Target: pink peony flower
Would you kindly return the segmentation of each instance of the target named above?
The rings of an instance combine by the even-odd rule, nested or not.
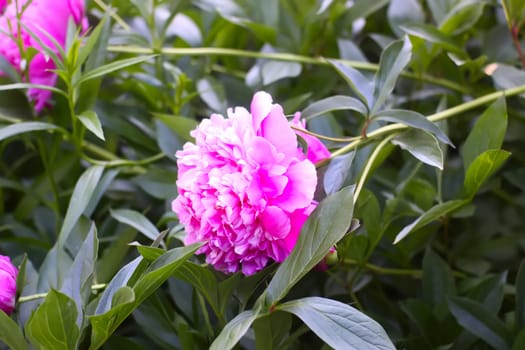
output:
[[[16,282],[18,271],[15,266],[12,265],[10,258],[6,256],[0,255],[0,309],[9,315],[14,310],[16,293]]]
[[[249,113],[243,106],[227,110],[228,118],[215,114],[204,120],[192,133],[196,143],[186,143],[181,151],[177,151],[178,177],[177,183],[179,195],[172,203],[172,208],[186,228],[185,244],[205,242],[198,252],[206,254],[206,261],[217,269],[229,273],[241,270],[246,276],[263,269],[270,259],[281,263],[292,251],[302,226],[317,204],[313,199],[317,181],[314,163],[304,155],[299,147],[296,135],[286,118],[280,105],[272,103],[272,96],[262,91],[254,95]],[[320,155],[311,153],[314,159]]]
[[[15,0],[0,0],[0,14],[4,10],[0,17],[0,54],[19,72],[24,72],[24,55],[20,52],[18,41],[22,43],[24,49],[33,48],[37,50],[36,55],[31,58],[25,79],[32,83],[50,86],[56,85],[57,75],[50,70],[55,69],[55,64],[42,49],[38,41],[30,33],[34,33],[43,44],[58,54],[58,50],[49,36],[53,37],[60,45],[65,46],[69,17],[84,30],[87,28],[87,19],[85,15],[85,9],[84,0],[18,0],[18,10]],[[35,108],[37,112],[41,111],[51,97],[51,91],[32,88],[28,90],[28,98],[35,103]],[[17,21],[17,12],[21,13],[20,25]]]

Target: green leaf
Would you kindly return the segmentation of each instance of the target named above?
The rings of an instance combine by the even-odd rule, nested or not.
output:
[[[493,313],[484,308],[482,304],[463,297],[449,297],[449,306],[450,310],[460,325],[473,334],[482,339],[496,349],[501,350],[509,349],[511,336],[510,332],[502,321],[497,318]]]
[[[193,137],[189,133],[196,128],[198,124],[196,120],[189,118],[185,117],[166,114],[158,113],[153,113],[154,116],[159,119],[167,126],[171,129],[178,135],[187,141],[194,141]]]
[[[351,23],[358,19],[367,17],[373,13],[377,11],[389,3],[389,0],[378,0],[371,2],[367,0],[358,0],[353,2],[347,13],[346,20]]]
[[[96,228],[93,222],[91,222],[89,232],[76,255],[72,264],[62,283],[61,292],[73,299],[77,308],[77,326],[81,328],[84,317],[83,310],[87,305],[90,297],[92,293],[91,288],[94,277],[94,267],[98,254],[98,241]]]
[[[461,150],[464,165],[464,169],[468,169],[473,161],[482,153],[490,149],[500,149],[504,139],[507,128],[507,116],[505,100],[503,97],[497,100],[488,108],[484,112],[475,123],[466,140]]]
[[[331,159],[323,178],[323,184],[326,194],[330,195],[331,194],[336,192],[342,188],[349,175],[351,171],[352,164],[355,157],[356,152],[350,152],[346,154],[341,156]]]
[[[65,92],[63,90],[50,86],[41,84],[25,83],[14,83],[12,84],[0,84],[0,91],[16,90],[25,89],[37,88],[38,89],[51,91],[62,95],[67,96]]]
[[[404,227],[396,236],[394,240],[394,244],[397,244],[399,242],[412,232],[416,231],[431,222],[437,220],[441,217],[446,215],[456,210],[470,202],[467,200],[453,200],[438,204],[427,211],[420,216],[410,224]]]
[[[116,209],[110,211],[111,216],[121,223],[124,223],[133,227],[150,239],[155,242],[160,233],[156,227],[141,213],[133,210],[127,209]]]
[[[85,127],[94,134],[101,140],[105,140],[105,139],[102,127],[100,121],[96,112],[92,111],[85,111],[79,115],[78,114],[78,118]]]
[[[469,166],[465,176],[464,189],[467,197],[473,197],[485,181],[495,172],[499,169],[510,155],[512,153],[502,150],[488,150],[477,157]]]
[[[431,248],[427,248],[423,260],[423,276],[422,280],[423,288],[423,295],[425,300],[432,305],[444,305],[447,301],[447,297],[455,295],[455,289],[454,280],[449,267],[437,254],[433,252]]]
[[[355,111],[364,116],[368,115],[367,114],[367,107],[359,100],[355,98],[347,96],[340,95],[336,95],[315,102],[311,104],[306,108],[302,111],[301,116],[306,119],[311,119],[329,112],[337,110],[351,110]]]
[[[425,18],[425,14],[420,3],[416,0],[391,0],[388,10],[387,15],[390,26],[397,37],[402,36],[403,32],[402,25],[406,24],[419,23],[424,22]]]
[[[136,248],[139,253],[146,261],[151,262],[153,261],[162,255],[165,251],[164,249],[152,246],[145,246],[141,245],[137,242]],[[130,245],[136,245],[131,243],[130,243]]]
[[[45,130],[50,131],[60,129],[59,127],[53,124],[41,122],[20,122],[22,123],[13,124],[0,128],[0,141],[16,135],[29,132]]]
[[[525,348],[525,328],[521,328],[521,332],[520,330],[518,334],[514,339],[513,346],[512,345],[512,350],[521,350]]]
[[[100,66],[89,71],[83,74],[77,82],[78,86],[79,85],[88,81],[111,73],[118,70],[137,64],[147,61],[156,56],[157,55],[149,55],[145,56],[134,57],[115,61],[108,64]]]
[[[89,203],[92,195],[102,175],[104,168],[100,166],[92,166],[83,173],[78,180],[73,191],[65,217],[58,238],[58,246],[63,247],[69,236],[71,231]]]
[[[345,80],[347,82],[351,89],[361,102],[367,107],[367,112],[363,114],[368,117],[368,109],[372,104],[374,100],[373,90],[373,86],[371,81],[363,75],[357,70],[336,60],[329,60],[328,61]]]
[[[439,28],[443,33],[457,35],[471,28],[476,23],[483,13],[485,2],[478,0],[465,0],[456,2],[456,4],[439,23]]]
[[[174,274],[175,277],[192,285],[204,297],[214,310],[219,311],[218,298],[218,284],[216,278],[211,271],[199,265],[189,262],[185,262]]]
[[[337,243],[347,232],[350,228],[352,220],[353,206],[353,187],[347,187],[325,198],[318,206],[310,216],[302,228],[301,232],[294,248],[289,257],[280,265],[265,292],[259,299],[267,305],[273,305],[280,301],[299,280],[318,263],[322,260],[331,247]]]
[[[299,76],[302,70],[302,64],[295,62],[266,61],[262,63],[261,68],[262,83],[264,87],[284,78],[296,77]]]
[[[516,278],[515,286],[516,288],[516,311],[515,315],[517,328],[522,328],[525,324],[525,260],[523,260],[520,265]]]
[[[94,314],[97,315],[105,313],[111,309],[112,300],[116,292],[123,287],[127,286],[128,282],[142,260],[142,257],[138,257],[133,260],[121,268],[108,284],[99,300],[97,307]]]
[[[444,157],[439,143],[433,135],[425,131],[414,129],[410,129],[396,136],[391,142],[396,145],[409,152],[416,158],[424,163],[443,170]]]
[[[466,59],[467,57],[464,49],[452,38],[433,26],[421,23],[404,23],[401,27],[407,34],[424,39],[426,41],[437,45],[457,55],[458,57]]]
[[[220,113],[224,113],[227,107],[226,102],[226,96],[223,85],[219,83],[216,79],[210,76],[205,77],[197,81],[197,90],[202,100],[214,111]]]
[[[499,88],[506,89],[516,87],[522,85],[525,78],[525,71],[517,68],[513,66],[502,63],[492,63],[485,68],[485,73],[492,77],[495,86]],[[524,93],[518,95],[521,97],[525,97]]]
[[[135,308],[154,292],[199,248],[201,244],[195,244],[187,246],[171,249],[152,262],[132,287],[125,286],[113,292],[111,308],[106,312],[94,315],[89,317],[92,327],[91,345],[89,349],[98,349],[110,336],[125,319],[132,313]],[[118,307],[113,307],[120,295],[126,291],[124,302],[118,303]],[[104,305],[107,305],[108,296],[105,300]],[[129,271],[124,274],[128,275]]]
[[[289,336],[289,332],[292,325],[292,319],[291,314],[277,311],[272,313],[268,316],[259,318],[253,323],[253,327],[255,334],[255,350],[264,350],[283,349],[283,343]]]
[[[77,61],[77,65],[81,65],[85,62],[89,55],[95,55],[99,54],[99,48],[95,46],[101,37],[102,33],[106,34],[107,29],[109,26],[109,12],[106,12],[103,17],[94,29],[90,33],[88,37],[79,48],[78,56]],[[89,69],[93,67],[87,67]]]
[[[67,296],[55,290],[50,290],[47,295],[44,301],[31,316],[25,327],[25,331],[32,344],[38,349],[68,350],[77,348],[80,332],[76,324],[77,316],[77,308],[74,301]]]
[[[248,310],[240,313],[225,326],[219,335],[210,346],[210,350],[227,350],[232,349],[247,331],[258,316],[259,312],[255,310]]]
[[[81,62],[87,54],[84,66],[84,71],[90,71],[103,65],[107,56],[107,48],[110,36],[111,36],[111,21],[106,17],[109,17],[109,12],[107,12],[99,24],[91,33],[89,37],[79,50],[79,56],[78,61]],[[92,109],[96,101],[100,87],[102,76],[97,79],[93,79],[82,84],[79,89],[78,98],[76,102],[76,110],[82,111]]]
[[[3,343],[11,349],[22,350],[30,350],[29,345],[26,341],[24,337],[21,329],[17,323],[7,315],[5,313],[3,310],[0,310],[0,344]]]
[[[519,27],[521,27],[521,26],[525,20],[525,3],[521,0],[504,0],[507,4],[509,15],[511,18],[511,25],[515,25]]]
[[[289,312],[294,314],[298,317],[317,335],[330,346],[336,349],[361,350],[385,350],[389,349],[394,350],[395,348],[388,336],[380,324],[351,306],[331,299],[316,297],[309,297],[291,301],[278,306],[278,310]]]
[[[414,128],[423,130],[428,132],[436,136],[438,140],[449,145],[454,146],[448,137],[437,125],[430,121],[421,114],[420,113],[408,110],[396,109],[389,109],[376,113],[371,117],[375,120],[382,120],[390,122],[400,123]]]
[[[374,83],[374,102],[371,109],[371,114],[374,115],[384,105],[386,100],[391,94],[395,86],[397,79],[403,70],[410,61],[412,53],[412,45],[407,35],[403,40],[399,40],[392,43],[382,52],[379,64],[379,69],[376,75]]]

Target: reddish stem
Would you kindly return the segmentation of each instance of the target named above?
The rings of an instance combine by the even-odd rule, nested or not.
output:
[[[518,25],[512,25],[511,30],[511,32],[513,40],[515,46],[522,65],[523,69],[525,69],[525,55],[519,41],[519,31],[520,29]]]
[[[365,120],[365,122],[361,131],[361,137],[364,139],[368,138],[367,137],[367,129],[371,121],[370,117]]]

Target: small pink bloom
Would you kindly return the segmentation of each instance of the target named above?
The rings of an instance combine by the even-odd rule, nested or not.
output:
[[[249,275],[261,270],[271,260],[281,262],[289,255],[295,244],[302,226],[317,204],[313,199],[317,181],[315,165],[299,148],[296,134],[285,117],[281,106],[272,102],[272,97],[263,91],[254,95],[249,113],[243,106],[228,110],[228,118],[215,114],[204,120],[192,133],[196,143],[186,143],[181,151],[177,151],[178,177],[177,183],[179,195],[172,203],[172,209],[186,229],[185,244],[205,242],[198,252],[206,254],[206,261],[221,271],[232,273],[241,269],[244,274]]]
[[[322,160],[330,157],[330,152],[326,147],[319,139],[314,136],[305,133],[300,131],[295,132],[302,137],[306,142],[308,146],[308,150],[307,155],[308,159],[314,163],[316,163]],[[296,112],[294,118],[291,123],[295,127],[306,129],[306,122],[300,119],[300,112]]]
[[[18,271],[14,265],[12,265],[10,258],[6,256],[0,255],[0,309],[9,315],[13,311],[15,306],[16,290],[16,282]]]
[[[85,7],[84,0],[18,0],[18,9],[14,0],[6,1],[0,0],[0,13],[4,12],[0,16],[0,54],[19,72],[24,72],[24,55],[19,51],[18,40],[22,43],[24,49],[33,48],[39,51],[30,60],[26,79],[31,83],[52,86],[56,85],[57,75],[51,71],[55,68],[55,64],[42,49],[39,40],[46,46],[52,48],[53,52],[59,53],[49,35],[63,47],[65,43],[69,18],[72,18],[74,22],[84,30],[87,28],[87,19],[85,15]],[[28,90],[29,99],[35,102],[35,108],[37,112],[41,111],[47,104],[51,96],[51,91],[32,88]],[[17,22],[17,12],[21,14],[20,23]],[[39,38],[34,38],[30,32]]]

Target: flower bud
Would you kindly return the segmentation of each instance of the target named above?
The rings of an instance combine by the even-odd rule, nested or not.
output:
[[[15,305],[16,291],[16,283],[18,272],[17,268],[12,264],[10,258],[6,256],[0,255],[0,309],[6,313],[11,314],[14,309]]]

